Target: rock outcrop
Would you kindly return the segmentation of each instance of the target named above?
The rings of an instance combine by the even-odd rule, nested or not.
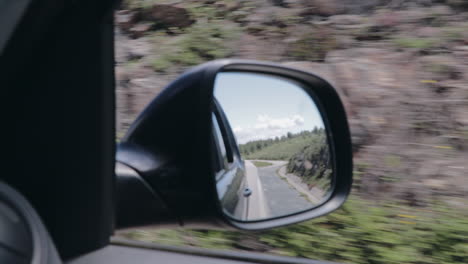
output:
[[[156,4],[146,8],[139,8],[128,10],[121,10],[116,13],[116,23],[122,31],[128,34],[133,38],[138,38],[143,36],[145,32],[155,30],[175,28],[185,28],[191,26],[195,21],[191,16],[189,12],[184,8],[171,5],[160,4]]]
[[[420,206],[428,196],[468,195],[468,186],[463,182],[467,170],[468,146],[468,16],[463,1],[418,0],[408,1],[383,0],[379,1],[360,1],[284,0],[246,5],[241,2],[217,1],[216,5],[222,6],[224,11],[211,18],[221,28],[228,19],[243,31],[233,44],[233,57],[274,61],[315,73],[330,82],[338,91],[347,111],[352,134],[355,170],[355,187],[360,193],[374,198],[397,197]],[[175,70],[162,74],[149,67],[161,45],[190,32],[197,19],[182,4],[174,5],[157,5],[144,9],[120,10],[116,15],[118,29],[116,50],[117,68],[118,125],[122,134],[132,120],[161,89],[187,66],[176,64]],[[154,31],[173,27],[187,28],[186,32],[159,37],[169,41],[155,44],[149,34]],[[307,168],[305,161],[299,167]]]

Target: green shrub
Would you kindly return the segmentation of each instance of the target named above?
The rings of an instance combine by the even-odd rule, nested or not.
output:
[[[273,164],[269,162],[259,161],[253,161],[252,163],[257,167],[265,167],[273,165]]]
[[[310,32],[304,34],[297,40],[291,43],[288,48],[286,56],[288,56],[298,60],[316,61],[320,62],[324,61],[327,53],[337,47],[337,43],[334,35],[329,30],[325,29],[317,29]]]
[[[187,29],[184,34],[176,37],[168,36],[158,36],[154,38],[177,38],[173,41],[163,42],[156,42],[158,50],[162,50],[162,55],[155,58],[152,64],[154,71],[163,71],[174,65],[183,66],[193,66],[207,61],[227,57],[233,52],[230,46],[232,40],[236,38],[238,30],[235,26],[213,23],[198,23]]]
[[[163,4],[168,2],[168,0],[123,0],[122,2],[122,6],[125,8],[129,9],[144,8],[148,8],[156,4]]]
[[[312,144],[315,136],[312,131],[304,131],[296,134],[288,133],[289,137],[283,136],[282,138],[272,139],[259,140],[248,142],[239,146],[240,151],[244,159],[274,160],[289,160],[292,156],[300,151],[306,146]]]
[[[429,208],[423,208],[403,206],[392,203],[380,204],[365,201],[353,194],[343,207],[330,215],[313,220],[289,226],[256,233],[248,233],[240,231],[186,230],[173,231],[175,230],[133,231],[122,235],[134,239],[153,242],[192,245],[209,248],[226,249],[237,249],[250,250],[244,242],[248,240],[252,246],[251,250],[266,250],[271,253],[276,254],[347,263],[366,263],[375,264],[386,263],[395,264],[406,263],[411,264],[464,263],[468,256],[468,220],[466,212],[449,208],[440,204],[434,204]]]
[[[398,38],[394,40],[394,43],[398,46],[402,48],[403,48],[426,49],[434,46],[438,43],[433,39],[427,38]]]
[[[160,59],[158,58],[153,61],[151,65],[154,70],[159,72],[163,72],[171,66],[169,61],[164,59]]]

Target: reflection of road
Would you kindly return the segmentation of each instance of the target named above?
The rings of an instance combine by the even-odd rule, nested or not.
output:
[[[316,205],[320,204],[325,196],[325,192],[316,187],[312,187],[310,190],[307,185],[308,184],[303,183],[301,178],[295,175],[286,173],[286,166],[283,166],[278,172],[280,176],[285,178],[288,182],[290,184],[298,191],[307,196],[310,202]]]
[[[268,206],[270,210],[270,217],[281,216],[305,210],[313,206],[312,205],[305,196],[304,198],[293,186],[290,186],[286,180],[281,179],[278,170],[286,165],[287,162],[283,161],[267,161],[274,164],[270,166],[257,168],[259,177],[263,185],[263,189]]]

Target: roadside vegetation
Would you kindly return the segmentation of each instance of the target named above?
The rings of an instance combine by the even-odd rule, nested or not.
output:
[[[208,61],[216,59],[228,57],[233,52],[229,44],[236,36],[237,28],[232,25],[226,25],[214,23],[198,23],[187,29],[187,33],[178,38],[174,38],[170,46],[165,47],[166,51],[161,54],[161,56],[156,56],[153,60],[151,65],[154,70],[158,72],[163,72],[175,67],[182,67],[193,66]],[[159,48],[159,43],[156,43],[155,49]]]
[[[250,141],[244,144],[240,144],[239,147],[241,154],[244,159],[261,160],[283,160],[287,161],[294,155],[302,150],[306,146],[314,142],[315,134],[319,132],[320,128],[313,131],[304,131],[297,133],[287,133],[286,135],[272,139]]]
[[[353,194],[343,207],[332,214],[315,220],[277,229],[253,233],[236,231],[198,230],[189,230],[185,229],[173,230],[143,229],[122,234],[126,238],[149,242],[220,249],[231,249],[269,253],[348,263],[397,264],[405,263],[416,264],[464,263],[468,254],[468,213],[450,208],[438,202],[434,202],[434,206],[429,209],[416,209],[410,206],[404,206],[393,201],[389,202],[378,202],[364,200]]]
[[[213,1],[199,0],[183,1],[161,0],[124,0],[121,9],[116,13],[117,126],[119,137],[148,102],[169,82],[189,67],[215,58],[230,57],[274,61],[315,73],[327,80],[337,88],[346,108],[352,135],[354,160],[353,193],[343,208],[325,217],[288,227],[254,233],[192,229],[135,229],[118,234],[128,238],[159,243],[260,252],[347,263],[365,263],[450,264],[468,262],[468,223],[466,171],[468,144],[468,88],[468,2],[461,0],[389,0],[375,1],[353,0],[268,1],[226,0]],[[240,146],[245,159],[288,161],[288,169],[311,181],[329,173],[325,167],[312,169],[300,156],[320,156],[320,148],[309,147],[312,136],[290,134],[278,138],[247,143]],[[290,157],[299,165],[294,167]]]
[[[303,182],[307,184],[309,188],[316,187],[320,188],[322,190],[326,190],[330,187],[332,172],[329,147],[324,129],[318,129],[309,140],[308,144],[303,146],[303,148],[288,159],[287,172],[301,177]]]
[[[322,190],[326,190],[330,187],[332,172],[330,165],[330,153],[324,128],[318,129],[317,128],[312,131],[303,131],[299,133],[288,133],[284,136],[271,139],[251,141],[240,145],[240,151],[243,159],[263,160],[282,160],[287,161],[287,173],[291,173],[302,178],[302,181],[310,188],[317,187]],[[268,166],[272,164],[268,163],[266,166],[263,161],[253,161],[257,167]]]
[[[273,165],[272,163],[263,161],[253,161],[252,163],[257,167],[265,167]]]

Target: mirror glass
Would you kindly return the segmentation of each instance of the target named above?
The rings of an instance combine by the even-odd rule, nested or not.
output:
[[[226,214],[237,220],[248,221],[262,220],[289,215],[311,209],[325,202],[332,191],[334,174],[327,133],[321,113],[311,96],[295,81],[271,75],[246,72],[222,72],[217,75],[215,85],[215,98],[213,114],[213,130],[215,154],[217,191],[222,206]]]

